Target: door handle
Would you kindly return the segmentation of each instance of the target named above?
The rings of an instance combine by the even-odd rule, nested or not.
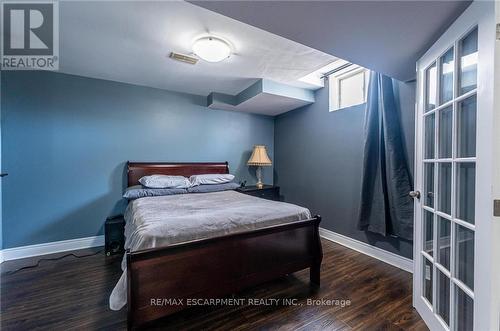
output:
[[[420,199],[421,194],[420,191],[410,191],[409,194],[409,196],[413,198]]]
[[[0,173],[0,177],[3,177],[8,176],[8,173]]]

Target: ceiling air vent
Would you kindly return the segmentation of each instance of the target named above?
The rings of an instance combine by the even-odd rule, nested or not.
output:
[[[175,60],[191,64],[193,65],[197,63],[198,62],[198,58],[182,54],[173,52],[171,52],[169,57]]]

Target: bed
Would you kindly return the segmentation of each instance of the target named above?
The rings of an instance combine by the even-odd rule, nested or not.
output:
[[[125,230],[127,249],[123,264],[124,273],[110,297],[110,305],[120,308],[123,304],[127,304],[128,328],[132,329],[185,308],[180,299],[200,299],[221,297],[235,293],[244,288],[310,267],[310,281],[313,288],[320,285],[320,269],[322,253],[319,231],[320,216],[312,217],[307,209],[287,203],[266,200],[233,191],[222,192],[182,194],[173,196],[140,198],[128,205],[125,217],[127,222]],[[136,185],[141,177],[154,174],[182,175],[187,177],[197,174],[229,174],[228,163],[148,163],[128,162],[127,167],[128,186]]]

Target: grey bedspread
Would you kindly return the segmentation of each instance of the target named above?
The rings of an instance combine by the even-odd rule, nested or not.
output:
[[[308,219],[311,215],[308,209],[291,204],[266,200],[233,191],[223,191],[210,193],[188,194],[140,198],[129,203],[125,213],[126,224],[125,229],[125,248],[132,251],[165,246],[176,243],[199,239],[215,237],[235,233],[248,231],[269,226],[281,224]],[[120,310],[126,303],[126,262],[123,258],[122,265],[123,274],[111,294],[109,303],[112,310]]]

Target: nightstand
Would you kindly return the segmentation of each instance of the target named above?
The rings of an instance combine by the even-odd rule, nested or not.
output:
[[[260,189],[255,186],[251,186],[241,187],[235,190],[238,192],[270,200],[279,201],[280,199],[279,188],[278,186],[268,185],[264,185],[262,189]]]
[[[124,242],[125,240],[124,235],[124,231],[125,223],[123,215],[118,215],[116,216],[108,217],[105,222],[105,252],[106,256],[110,256],[124,253]]]

